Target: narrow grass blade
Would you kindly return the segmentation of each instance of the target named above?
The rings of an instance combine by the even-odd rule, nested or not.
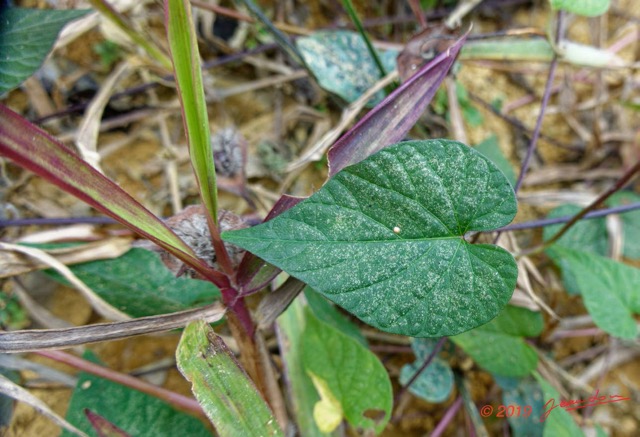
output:
[[[440,84],[444,79],[466,39],[466,33],[446,51],[427,64],[418,72],[371,111],[333,145],[328,154],[329,170],[330,178],[344,168],[360,161],[387,146],[402,140],[417,121],[435,94]]]
[[[274,25],[253,0],[240,0],[238,1],[246,7],[254,18],[266,27],[275,39],[278,44],[290,55],[295,62],[302,66],[306,66],[304,59],[296,47],[291,41],[287,35],[286,35],[277,28]]]
[[[189,3],[183,0],[165,0],[165,8],[167,32],[183,116],[183,121],[192,164],[198,182],[203,203],[217,230],[217,192],[216,177],[208,116],[202,80],[201,63],[194,26]]]
[[[214,271],[195,256],[191,248],[172,231],[166,224],[113,182],[100,173],[51,136],[5,106],[0,105],[0,156],[5,156],[24,168],[30,170],[107,215],[113,218],[140,235],[152,241],[190,265],[205,276],[218,284],[225,280],[221,274]]]

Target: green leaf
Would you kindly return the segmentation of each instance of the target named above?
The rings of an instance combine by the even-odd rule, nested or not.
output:
[[[417,337],[453,335],[474,328],[494,318],[509,300],[515,287],[517,267],[510,253],[494,245],[471,245],[461,237],[470,231],[489,230],[510,223],[516,211],[516,201],[510,184],[494,164],[474,150],[458,142],[445,140],[431,140],[401,143],[390,147],[340,172],[315,194],[270,221],[255,227],[223,234],[224,239],[248,250],[303,281],[365,322],[384,331]]]
[[[373,353],[355,340],[317,319],[308,307],[305,312],[306,325],[302,337],[302,362],[306,371],[310,376],[323,399],[315,406],[314,417],[318,418],[318,410],[325,413],[329,412],[333,420],[339,414],[338,425],[343,416],[351,426],[380,433],[384,428],[390,417],[393,402],[391,382],[384,367]],[[324,423],[317,423],[322,430]],[[332,430],[326,427],[326,431]]]
[[[198,49],[196,36],[191,13],[191,5],[186,0],[165,0],[167,34],[171,51],[178,93],[180,99],[184,126],[192,165],[196,175],[202,200],[213,222],[217,225],[217,215],[218,209],[216,177],[212,146],[211,145],[209,122],[202,79],[200,55]]]
[[[623,228],[623,253],[625,257],[636,259],[640,259],[640,210],[623,213],[619,215]],[[640,202],[640,196],[630,191],[622,191],[613,194],[606,202],[608,206],[620,206],[628,204]]]
[[[523,337],[531,337],[538,336],[543,330],[543,320],[541,314],[518,307],[507,306],[499,316],[490,322],[474,330],[449,338],[460,347],[482,367],[492,373],[502,376],[518,377],[527,375],[537,367],[537,355],[534,349],[527,344]]]
[[[185,278],[176,278],[164,265],[157,254],[143,249],[133,248],[123,255],[115,259],[95,261],[69,266],[73,273],[77,276],[102,298],[117,309],[133,317],[140,317],[175,312],[209,304],[220,297],[219,291],[211,282]],[[55,280],[68,284],[64,278],[55,272],[47,271]]]
[[[311,379],[302,366],[302,336],[306,325],[305,308],[299,296],[276,321],[279,329],[279,340],[282,358],[285,364],[289,393],[296,424],[300,435],[307,437],[317,437],[329,435],[319,430],[313,416],[314,406],[320,399]]]
[[[635,268],[591,253],[555,246],[547,250],[547,254],[563,269],[570,271],[583,298],[584,304],[596,325],[605,331],[615,336],[628,339],[635,339],[639,333],[633,315],[640,313],[640,269]]]
[[[334,305],[320,294],[316,292],[307,286],[304,291],[305,297],[310,308],[316,317],[340,331],[356,340],[365,347],[369,345],[357,326],[338,311]]]
[[[97,435],[94,429],[84,413],[85,408],[90,410],[135,437],[173,435],[207,436],[211,435],[202,422],[191,416],[176,410],[168,404],[157,398],[130,388],[87,373],[80,373],[79,378],[67,411],[66,418],[69,422],[88,434],[93,436]],[[95,355],[91,352],[86,352],[84,358],[97,362]],[[61,436],[65,437],[74,435],[65,431]]]
[[[608,251],[608,238],[607,234],[606,223],[603,218],[594,219],[581,220],[568,230],[554,245],[577,250],[581,250],[586,251],[600,255],[606,255]],[[567,216],[573,216],[580,212],[583,208],[577,205],[570,204],[566,204],[555,208],[548,213],[547,218],[555,218]],[[564,224],[553,225],[545,227],[543,231],[543,240],[548,240],[556,234],[564,225]]]
[[[542,391],[539,385],[530,377],[519,379],[509,378],[494,376],[496,381],[503,391],[502,398],[502,405],[507,407],[512,406],[516,408],[518,413],[507,417],[509,423],[513,432],[513,437],[520,437],[537,436],[542,434],[544,425],[540,420],[543,410],[544,400]]]
[[[284,436],[270,409],[258,392],[253,383],[239,365],[221,338],[203,320],[190,323],[185,329],[176,352],[177,364],[180,371],[192,384],[192,391],[221,437],[250,436]],[[173,435],[188,435],[188,433],[181,432]]]
[[[477,108],[474,107],[469,97],[468,92],[462,83],[456,80],[455,84],[456,88],[456,94],[459,104],[461,108],[464,120],[472,127],[477,127],[483,124],[483,119],[482,115]]]
[[[555,245],[573,249],[586,251],[600,255],[606,255],[608,252],[608,237],[606,223],[605,219],[600,218],[596,219],[582,220],[569,229]],[[560,258],[556,261],[562,272],[562,280],[566,290],[570,294],[580,294],[579,288],[571,269],[567,267],[564,259]],[[547,218],[554,218],[566,216],[574,216],[583,209],[579,206],[571,204],[566,204],[553,209],[547,216]],[[546,226],[543,231],[543,239],[546,241],[553,237],[565,224]]]
[[[349,103],[356,100],[380,79],[380,73],[368,50],[365,42],[361,35],[355,32],[345,31],[321,31],[306,37],[301,37],[296,40],[296,44],[306,63],[317,79],[321,87],[340,96]],[[388,51],[381,57],[385,68],[389,72],[395,68],[395,58],[398,52]],[[380,91],[370,103],[375,104],[384,99],[384,92]]]
[[[498,140],[497,135],[493,134],[473,148],[478,151],[490,159],[504,174],[513,187],[516,183],[516,176],[511,164],[504,155],[498,144]]]
[[[16,87],[35,72],[41,65],[52,48],[60,31],[66,24],[87,14],[92,10],[58,10],[30,9],[7,7],[0,7],[0,54],[0,95]]]
[[[453,373],[448,363],[440,357],[435,356],[429,365],[418,377],[409,388],[409,391],[415,395],[429,402],[436,403],[445,401],[449,396],[453,388],[454,382]],[[401,383],[404,387],[422,366],[438,341],[434,339],[414,339],[412,345],[416,358],[415,362],[402,367],[399,379]]]
[[[534,376],[542,389],[544,398],[546,403],[543,407],[543,414],[540,418],[544,423],[543,437],[583,437],[584,434],[569,413],[564,409],[559,407],[561,402],[560,394],[545,380],[535,371]]]
[[[558,9],[584,16],[593,17],[601,15],[607,12],[610,6],[610,0],[549,0],[553,9]]]

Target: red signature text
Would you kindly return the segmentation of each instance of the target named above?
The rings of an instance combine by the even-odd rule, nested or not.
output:
[[[583,399],[563,400],[557,405],[556,402],[553,398],[546,402],[546,403],[543,407],[543,413],[540,418],[540,422],[544,422],[552,411],[558,407],[559,407],[567,411],[571,411],[588,407],[605,404],[618,402],[628,400],[630,400],[630,398],[619,396],[621,395],[611,395],[607,396],[605,395],[599,396],[599,390],[597,390],[591,397]]]

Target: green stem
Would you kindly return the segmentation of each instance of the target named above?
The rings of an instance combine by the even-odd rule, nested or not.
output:
[[[343,4],[350,18],[351,19],[365,42],[370,54],[374,61],[379,71],[381,78],[386,76],[386,72],[379,56],[377,52],[373,46],[354,8],[351,0],[343,0]]]

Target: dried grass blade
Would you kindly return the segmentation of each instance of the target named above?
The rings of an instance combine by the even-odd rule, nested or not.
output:
[[[0,374],[0,393],[12,398],[28,404],[41,413],[49,418],[61,427],[71,432],[76,435],[83,437],[88,437],[88,435],[75,427],[51,410],[45,403],[27,391],[4,376]]]
[[[153,316],[135,319],[122,322],[104,323],[87,326],[52,330],[26,330],[0,333],[0,353],[14,353],[31,352],[48,349],[62,349],[84,344],[118,339],[174,329],[183,327],[191,321],[196,320],[204,320],[210,323],[218,321],[224,316],[225,310],[221,304],[216,303],[210,306],[157,316]]]

